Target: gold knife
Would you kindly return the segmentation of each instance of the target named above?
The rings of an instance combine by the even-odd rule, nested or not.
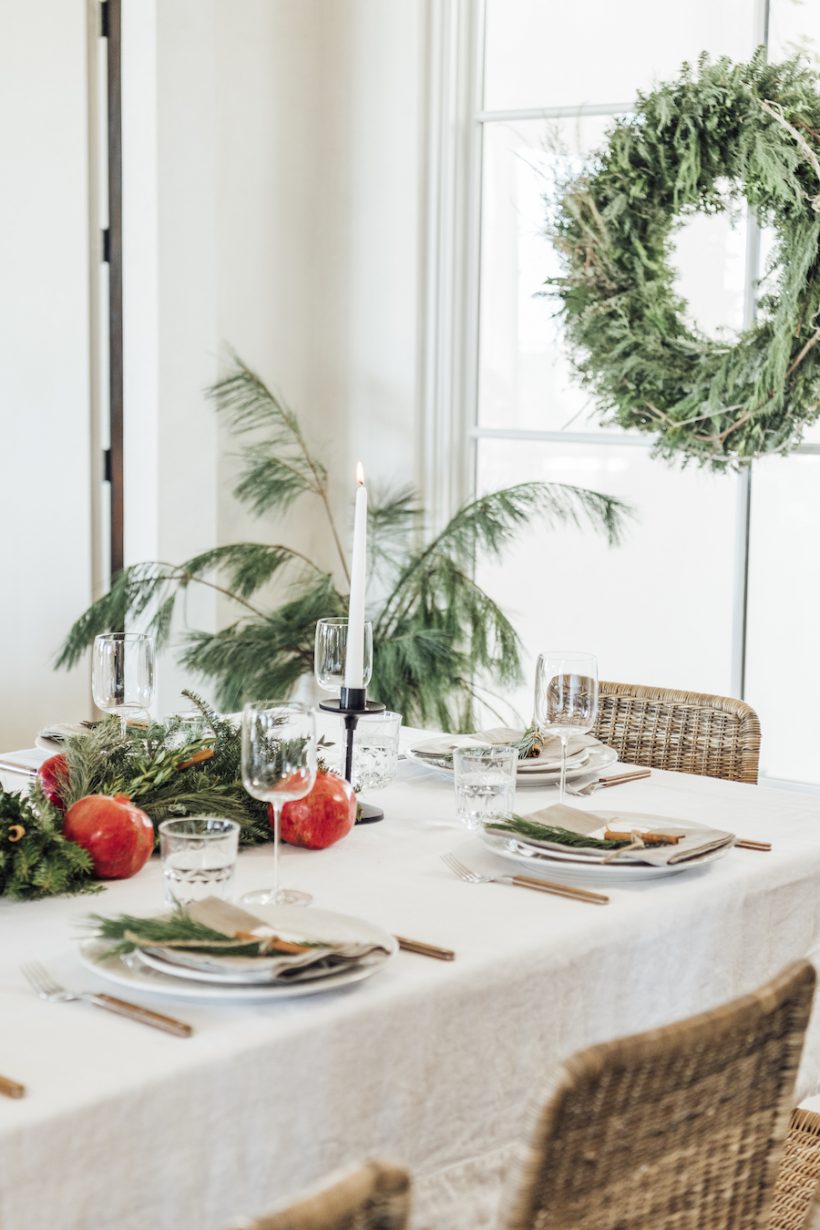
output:
[[[82,998],[104,1009],[179,1037],[190,1037],[193,1033],[193,1028],[189,1024],[122,999],[102,993],[85,993]]]
[[[506,877],[515,885],[594,904],[607,904],[611,901],[607,895],[565,884],[547,881],[521,874],[517,874]]]
[[[398,943],[400,949],[436,959],[447,961],[455,960],[456,953],[452,950],[397,935],[394,937]]]
[[[597,788],[603,788],[642,779],[651,776],[651,769],[646,768],[632,771],[606,777],[598,777]]]
[[[25,1085],[4,1076],[0,1075],[0,1095],[15,1099],[22,1098],[26,1092]]]

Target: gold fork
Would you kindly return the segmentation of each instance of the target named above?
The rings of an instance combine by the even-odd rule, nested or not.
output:
[[[503,883],[510,884],[594,904],[608,904],[610,900],[608,896],[566,884],[546,881],[525,875],[498,875],[494,876],[484,875],[473,871],[450,852],[441,855],[443,862],[463,881],[474,884],[491,883]]]

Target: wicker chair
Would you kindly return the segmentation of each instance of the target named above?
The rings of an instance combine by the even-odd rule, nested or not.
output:
[[[798,1108],[793,1114],[776,1183],[770,1230],[820,1230],[820,1203],[817,1199],[820,1180],[820,1114]]]
[[[280,1211],[243,1224],[242,1230],[405,1230],[408,1223],[410,1200],[410,1178],[407,1170],[377,1161],[371,1161],[321,1190]]]
[[[624,762],[750,783],[757,783],[760,742],[760,725],[756,712],[743,701],[713,695],[602,681],[600,685],[599,713],[594,733],[601,741],[615,748]]]
[[[793,1088],[815,986],[814,968],[806,961],[793,965],[755,993],[681,1023],[584,1050],[567,1062],[558,1088],[540,1116],[521,1186],[506,1230],[764,1230],[769,1226],[777,1169],[788,1127]]]

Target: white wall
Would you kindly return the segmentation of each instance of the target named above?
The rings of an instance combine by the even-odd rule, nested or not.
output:
[[[0,49],[0,148],[3,152],[3,188],[0,198],[0,508],[3,529],[0,601],[0,748],[30,746],[38,729],[48,721],[78,719],[89,712],[87,671],[53,674],[52,660],[71,622],[90,602],[92,564],[90,442],[88,176],[86,9],[84,0],[43,0],[42,5],[5,4]]]
[[[345,535],[350,525],[355,460],[363,459],[369,480],[384,482],[417,478],[417,328],[419,281],[421,74],[426,0],[221,0],[126,0],[124,23],[124,148],[126,451],[126,557],[180,560],[214,543],[251,539],[290,542],[330,568],[336,563],[322,511],[305,501],[289,519],[252,519],[232,498],[235,442],[217,424],[202,392],[216,377],[223,344],[230,345],[298,411],[311,440],[331,467],[334,505]],[[233,605],[190,597],[190,625],[211,627],[238,614]],[[162,661],[160,708],[176,708],[183,673]],[[155,483],[150,470],[152,456],[159,457]]]

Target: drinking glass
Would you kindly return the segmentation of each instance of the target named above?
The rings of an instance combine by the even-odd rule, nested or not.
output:
[[[598,675],[596,657],[586,653],[563,651],[549,651],[539,655],[536,670],[534,720],[542,735],[557,735],[561,745],[561,756],[559,801],[564,803],[565,795],[567,742],[570,735],[589,732],[596,722],[598,705]]]
[[[347,650],[348,622],[347,617],[322,618],[316,622],[314,665],[316,682],[321,689],[332,692],[339,692],[344,685],[345,666]],[[373,634],[371,621],[364,621],[363,687],[367,686],[372,676],[373,654]]]
[[[301,891],[281,889],[279,882],[279,834],[282,809],[285,803],[305,797],[314,787],[317,769],[315,715],[312,709],[300,703],[280,700],[268,700],[247,703],[243,709],[242,732],[242,776],[244,787],[252,797],[270,803],[273,812],[274,844],[273,882],[272,889],[246,894],[242,900],[257,904],[308,905],[311,900],[310,894]]]
[[[92,693],[95,704],[106,713],[119,715],[122,735],[126,736],[128,716],[149,709],[153,697],[155,672],[154,639],[146,633],[118,633],[99,634],[94,641],[92,657]]]
[[[234,874],[238,848],[239,823],[222,817],[202,816],[165,820],[159,825],[160,849],[167,904],[183,906],[210,896],[225,896]]]
[[[518,752],[518,748],[512,746],[477,745],[454,749],[453,756],[456,796],[459,817],[470,830],[479,830],[483,824],[508,819],[513,811]]]
[[[400,713],[385,711],[360,717],[354,732],[352,779],[351,783],[356,790],[385,787],[393,780],[397,771],[399,736],[402,718]]]

